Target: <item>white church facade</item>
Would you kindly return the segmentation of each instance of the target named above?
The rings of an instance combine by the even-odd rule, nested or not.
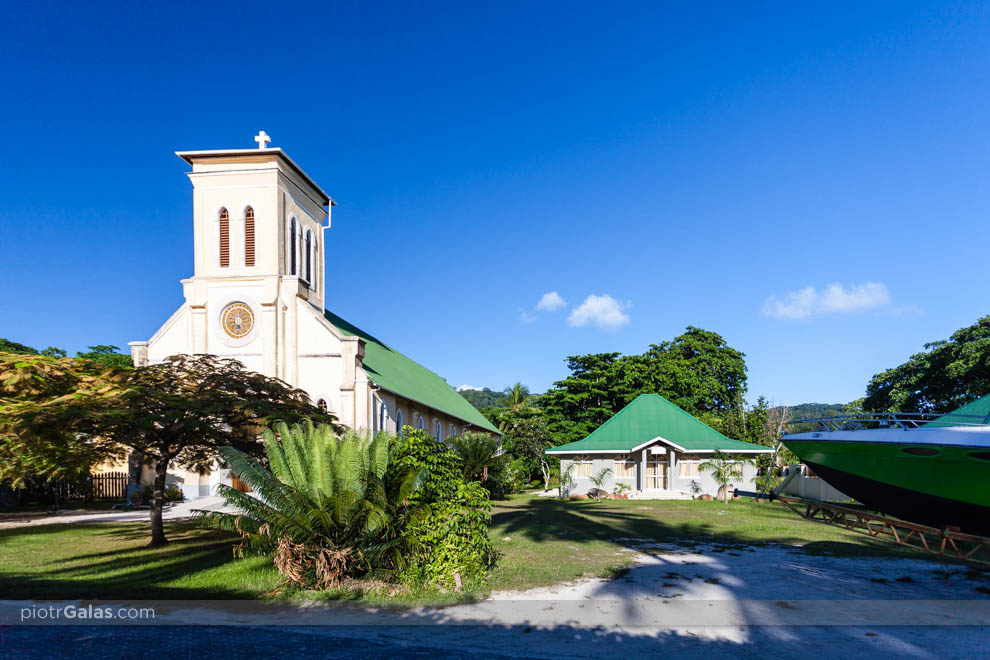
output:
[[[326,232],[330,229],[333,200],[282,149],[267,147],[268,136],[262,131],[256,139],[259,148],[177,152],[191,167],[190,178],[193,188],[194,275],[182,282],[185,301],[148,341],[130,342],[135,367],[153,364],[175,354],[210,354],[238,359],[249,369],[278,378],[307,392],[314,403],[329,410],[345,425],[360,430],[395,432],[405,425],[423,429],[440,440],[471,430],[499,433],[492,424],[440,377],[371,335],[326,310]],[[167,481],[182,488],[187,498],[209,495],[216,483],[230,483],[231,475],[220,469],[204,476],[178,469]]]

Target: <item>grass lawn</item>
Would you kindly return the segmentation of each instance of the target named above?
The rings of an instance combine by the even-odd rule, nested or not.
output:
[[[631,562],[630,552],[621,552],[626,539],[675,542],[689,546],[701,542],[717,542],[716,552],[763,543],[801,545],[807,552],[865,556],[891,555],[920,556],[890,543],[804,520],[778,503],[634,500],[562,502],[554,499],[518,496],[495,507],[491,532],[494,544],[501,556],[492,574],[491,589],[520,589],[554,584],[582,577],[609,575]],[[165,523],[170,545],[156,549],[145,548],[150,537],[147,523],[61,524],[0,529],[0,597],[10,599],[47,598],[238,599],[263,597],[281,582],[269,558],[232,559],[233,536],[199,528],[193,521]],[[409,595],[402,600],[418,602],[427,595]],[[370,594],[362,599],[381,602],[381,595]],[[325,598],[331,594],[308,595]]]

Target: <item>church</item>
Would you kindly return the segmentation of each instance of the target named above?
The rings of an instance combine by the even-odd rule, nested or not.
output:
[[[282,149],[268,146],[270,139],[263,130],[255,139],[258,148],[175,152],[192,168],[188,174],[193,187],[194,274],[181,282],[185,301],[148,340],[129,343],[135,367],[155,364],[175,354],[210,354],[237,359],[249,369],[278,378],[308,393],[313,403],[333,413],[341,423],[358,430],[395,432],[406,424],[424,430],[440,441],[469,430],[498,433],[497,429],[441,377],[325,308],[328,297],[325,266],[333,200]],[[187,499],[209,495],[217,483],[233,483],[228,470],[216,470],[206,476],[176,468],[167,481],[181,488]]]

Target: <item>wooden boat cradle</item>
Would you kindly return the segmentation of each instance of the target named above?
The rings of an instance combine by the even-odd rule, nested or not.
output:
[[[990,538],[963,533],[957,529],[949,528],[942,529],[904,521],[878,514],[852,506],[786,495],[773,494],[761,496],[781,501],[793,511],[806,519],[863,533],[875,538],[885,537],[895,543],[937,555],[968,562],[990,565]],[[740,495],[749,494],[738,491]]]

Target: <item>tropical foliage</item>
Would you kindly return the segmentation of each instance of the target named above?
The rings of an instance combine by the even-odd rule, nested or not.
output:
[[[218,450],[231,470],[257,494],[257,498],[228,486],[219,486],[218,494],[238,513],[201,512],[205,525],[241,534],[242,543],[237,550],[242,555],[245,548],[274,555],[275,565],[287,585],[323,589],[339,586],[345,578],[369,575],[394,576],[407,568],[407,558],[413,556],[415,536],[404,535],[407,525],[421,513],[428,513],[424,505],[411,499],[424,482],[425,470],[407,466],[390,470],[390,438],[380,434],[373,439],[351,432],[339,434],[329,425],[316,426],[307,421],[291,426],[281,423],[263,434],[269,470],[248,454],[228,446]]]
[[[135,369],[124,369],[85,359],[55,359],[37,356],[0,356],[0,381],[3,385],[3,414],[0,418],[0,468],[11,481],[35,472],[57,478],[67,471],[84,469],[103,460],[121,458],[134,451],[155,470],[154,494],[149,504],[153,546],[167,543],[161,518],[167,470],[174,464],[200,471],[211,469],[219,448],[228,445],[250,454],[262,454],[261,432],[275,420],[298,421],[306,417],[330,424],[334,419],[309,402],[307,393],[287,386],[283,381],[245,370],[239,361],[207,355],[175,355],[156,365]]]
[[[705,472],[710,470],[713,478],[719,486],[719,497],[725,502],[728,497],[728,486],[731,480],[743,477],[742,465],[751,462],[746,459],[730,458],[720,451],[715,449],[712,457],[699,465],[699,471]]]
[[[912,356],[903,364],[875,375],[868,385],[863,407],[866,411],[881,412],[912,411],[929,412],[948,412],[969,403],[990,392],[990,316],[986,316],[967,327],[956,330],[950,338],[925,344],[923,351]]]
[[[466,480],[477,480],[483,483],[487,481],[489,476],[489,468],[498,461],[499,444],[496,438],[490,434],[477,432],[466,432],[461,435],[452,437],[448,441],[451,447],[461,460],[461,465],[463,476]]]
[[[426,477],[422,487],[409,497],[410,503],[422,507],[417,516],[409,522],[406,532],[413,554],[404,576],[405,580],[457,590],[464,582],[476,583],[484,579],[496,556],[487,531],[491,520],[491,503],[488,491],[478,482],[463,479],[464,469],[460,457],[446,444],[437,442],[422,431],[406,427],[396,441],[394,465],[398,468],[425,471]]]

